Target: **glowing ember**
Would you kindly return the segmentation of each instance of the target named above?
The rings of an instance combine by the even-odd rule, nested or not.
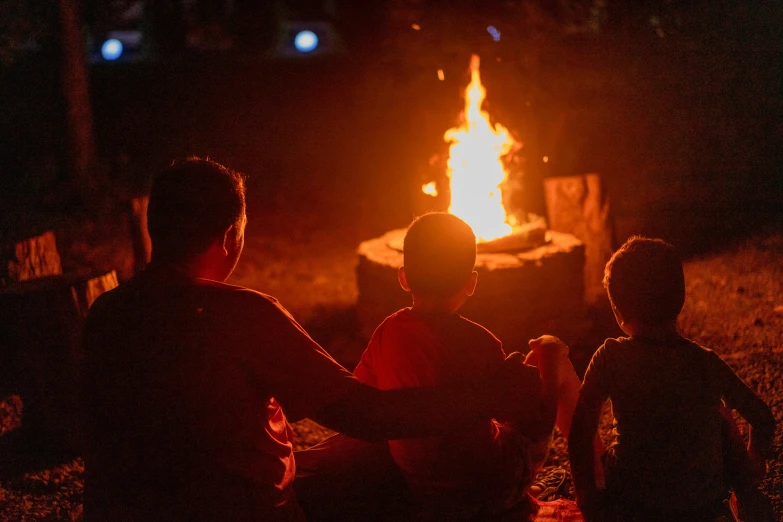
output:
[[[512,227],[503,204],[502,186],[508,177],[501,159],[517,145],[506,128],[499,124],[491,125],[487,111],[480,109],[486,97],[486,90],[481,83],[479,72],[479,57],[473,54],[470,65],[471,81],[466,90],[464,111],[461,116],[462,124],[445,132],[444,138],[450,145],[447,165],[451,196],[449,211],[469,223],[480,241],[487,241],[511,234]],[[430,193],[435,187],[423,186],[424,193]]]
[[[423,192],[428,195],[435,197],[439,196],[438,195],[437,187],[435,182],[431,182],[422,186],[422,192]]]

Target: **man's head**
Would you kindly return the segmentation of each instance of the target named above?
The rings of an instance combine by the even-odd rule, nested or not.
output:
[[[415,219],[408,229],[404,241],[404,265],[400,272],[401,283],[406,290],[410,290],[414,295],[433,300],[447,300],[463,291],[466,296],[472,294],[476,279],[473,270],[476,258],[476,238],[470,226],[456,216],[445,213],[430,213]]]
[[[212,279],[225,280],[236,265],[244,243],[245,209],[245,183],[242,175],[208,159],[191,157],[174,163],[156,178],[153,184],[148,209],[148,226],[153,248],[152,256],[154,261],[185,266],[201,265],[206,276]]]
[[[615,311],[624,322],[631,322],[643,327],[661,326],[674,323],[684,303],[685,295],[684,275],[681,261],[674,247],[662,240],[633,236],[611,257],[606,266],[603,282]]]

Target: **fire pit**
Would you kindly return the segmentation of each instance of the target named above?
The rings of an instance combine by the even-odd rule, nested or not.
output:
[[[547,230],[545,244],[527,251],[512,253],[478,253],[475,271],[479,274],[476,292],[459,311],[462,315],[486,327],[502,340],[507,351],[525,350],[529,339],[545,333],[557,334],[567,342],[574,342],[584,327],[585,313],[583,277],[584,247],[574,236]],[[406,231],[396,230],[384,235],[361,243],[358,250],[357,278],[359,293],[357,310],[361,333],[368,338],[384,318],[395,311],[411,304],[410,296],[400,288],[397,278],[398,269],[403,263],[402,252],[391,246]]]
[[[585,327],[585,311],[583,275],[585,256],[583,244],[573,236],[548,230],[542,220],[524,223],[514,214],[506,211],[503,190],[508,180],[506,157],[521,147],[503,125],[491,123],[487,112],[481,109],[487,93],[480,80],[478,56],[473,55],[470,66],[471,80],[465,92],[465,105],[460,126],[446,131],[444,138],[449,144],[447,167],[448,187],[441,187],[435,182],[425,184],[421,191],[435,198],[441,191],[449,196],[449,212],[459,216],[472,227],[478,239],[476,270],[479,274],[477,290],[460,311],[462,315],[485,326],[503,341],[507,350],[526,350],[528,340],[544,333],[551,333],[573,342]],[[402,242],[405,230],[393,230],[380,237],[361,243],[358,250],[357,282],[359,291],[358,316],[361,333],[368,338],[385,317],[411,303],[409,295],[400,288],[397,279],[398,269],[403,265]]]

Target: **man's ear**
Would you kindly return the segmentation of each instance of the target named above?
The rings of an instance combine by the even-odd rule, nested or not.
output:
[[[477,284],[477,280],[478,274],[476,271],[472,271],[471,275],[469,279],[465,285],[466,296],[472,296],[475,290]]]
[[[231,250],[233,250],[236,242],[237,234],[237,228],[235,224],[231,224],[226,230],[223,237],[222,246],[221,244],[223,255],[228,256]]]
[[[407,292],[411,292],[410,286],[407,281],[407,277],[405,271],[404,266],[399,268],[398,273],[398,279],[399,283],[403,290]]]

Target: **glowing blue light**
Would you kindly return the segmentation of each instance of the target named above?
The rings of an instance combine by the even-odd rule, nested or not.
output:
[[[496,42],[500,41],[501,35],[500,31],[495,27],[491,25],[487,27],[488,34],[489,33],[492,37],[495,42]]]
[[[101,48],[101,53],[104,59],[108,61],[112,61],[118,59],[121,55],[123,51],[123,46],[122,42],[116,39],[109,39],[104,42]]]
[[[299,32],[295,37],[294,44],[297,50],[304,53],[310,52],[314,50],[318,45],[318,39],[317,35],[313,32],[308,30],[304,30]]]

